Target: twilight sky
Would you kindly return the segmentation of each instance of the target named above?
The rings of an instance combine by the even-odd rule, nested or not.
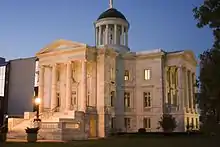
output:
[[[65,39],[94,45],[94,27],[93,23],[103,11],[105,11],[108,7],[109,0],[0,0],[0,56],[10,59],[34,56],[36,52],[48,44],[57,39]],[[123,13],[129,21],[131,26],[129,32],[129,46],[132,51],[150,50],[160,48],[166,51],[189,49],[193,50],[197,57],[204,50],[211,47],[213,39],[211,30],[207,28],[199,29],[196,26],[196,21],[194,20],[192,10],[194,6],[199,6],[204,0],[114,0],[114,7]]]

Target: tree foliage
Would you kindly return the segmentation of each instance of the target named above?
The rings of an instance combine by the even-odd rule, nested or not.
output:
[[[205,26],[209,26],[213,31],[213,34],[215,38],[214,48],[215,47],[219,48],[220,46],[220,0],[205,0],[203,4],[199,7],[195,7],[193,10],[195,19],[197,19],[198,20],[197,27],[201,28]]]
[[[159,122],[159,123],[162,128],[164,132],[173,132],[174,130],[177,126],[176,120],[175,119],[172,115],[168,114],[163,114],[163,116],[162,116],[160,121]]]
[[[218,130],[219,126],[220,114],[220,0],[204,0],[204,3],[200,6],[193,9],[195,19],[198,20],[197,27],[202,29],[205,25],[212,29],[214,37],[215,37],[215,41],[212,49],[209,49],[203,52],[200,56],[200,69],[199,84],[200,92],[199,92],[197,101],[198,101],[201,112],[202,129],[207,128],[209,128],[205,131],[214,131]]]
[[[213,125],[218,124],[220,119],[220,69],[220,51],[218,48],[214,48],[203,52],[204,53],[200,55],[200,74],[199,78],[200,82],[200,92],[198,100],[201,111],[202,121],[204,125],[206,124]]]

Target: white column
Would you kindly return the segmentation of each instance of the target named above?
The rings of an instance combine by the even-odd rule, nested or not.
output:
[[[39,109],[40,112],[43,112],[44,104],[44,98],[43,100],[44,96],[44,72],[45,70],[43,66],[40,66],[39,71],[39,87],[38,96],[41,100],[41,103]]]
[[[95,27],[95,42],[97,46],[98,44],[98,27]]]
[[[178,104],[181,111],[183,110],[184,106],[184,102],[183,91],[184,93],[183,88],[183,73],[182,66],[181,66],[179,67],[178,68],[178,72],[177,70],[178,76]]]
[[[65,103],[66,101],[66,106],[65,107],[66,111],[69,111],[70,110],[71,100],[71,61],[70,61],[65,64],[67,65],[66,68],[67,66],[66,71],[66,100]]]
[[[191,85],[190,89],[191,89],[190,93],[191,97],[190,95],[191,104],[191,108],[193,111],[193,104],[194,106],[193,97],[193,87],[194,89],[193,84],[193,75],[191,71],[190,74],[190,87]]]
[[[165,91],[166,89],[165,96],[166,94],[165,99],[164,103],[166,103],[164,104],[168,103],[168,98],[169,84],[169,80],[168,82],[169,74],[168,76],[169,67],[165,67],[165,78],[166,76],[165,85]]]
[[[95,62],[94,65],[94,76],[93,74],[94,78],[94,82],[93,85],[94,83],[94,88],[91,89],[95,89],[93,90],[94,92],[94,98],[93,96],[94,102],[94,106],[97,106],[97,62]]]
[[[197,88],[195,84],[196,84],[196,77],[194,72],[192,75],[193,81],[192,79],[193,85],[193,107],[195,112],[196,110],[196,105],[195,107],[196,104],[194,100],[195,98],[196,88]]]
[[[186,80],[185,78],[186,82],[186,86],[185,84],[186,90],[186,102],[187,104],[186,103],[187,109],[188,110],[190,106],[189,105],[189,94],[188,85],[189,87],[188,82],[188,72],[187,67],[185,73],[186,77],[185,75]]]
[[[105,44],[109,44],[109,28],[108,24],[106,26],[105,33],[106,37],[105,35]]]
[[[170,76],[169,74],[170,78],[170,103],[173,104],[173,77],[172,79],[173,73],[173,67],[170,67]]]
[[[128,46],[128,29],[127,27],[125,37],[126,38],[125,41],[126,39],[125,43],[126,41],[125,45]]]
[[[117,24],[115,24],[114,27],[114,44],[117,44]]]
[[[124,33],[125,29],[123,25],[122,28],[122,33],[121,37],[122,35],[121,40],[121,45],[124,45],[124,39],[125,41],[124,37]]]
[[[56,98],[57,92],[56,94],[57,84],[56,86],[57,82],[57,75],[56,77],[57,73],[56,75],[57,70],[56,67],[58,65],[54,64],[52,67],[52,81],[51,96],[51,109],[53,109],[57,106],[57,102]]]
[[[99,32],[98,36],[99,34],[98,39],[98,45],[101,45],[101,35],[102,29],[101,28],[103,27],[99,26],[98,29],[99,27]]]
[[[86,108],[87,93],[87,70],[86,61],[81,61],[82,65],[82,71],[81,75],[82,73],[81,82],[81,91],[80,106],[80,111],[81,111],[85,112]]]

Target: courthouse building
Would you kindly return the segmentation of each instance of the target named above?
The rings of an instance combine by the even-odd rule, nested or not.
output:
[[[87,128],[89,136],[106,137],[111,130],[121,131],[134,132],[141,128],[146,128],[146,130],[151,132],[160,131],[158,122],[164,113],[170,113],[177,119],[177,127],[175,131],[186,131],[186,124],[194,124],[195,129],[198,129],[199,119],[198,113],[195,104],[195,98],[196,89],[194,86],[196,78],[196,67],[197,63],[194,54],[191,50],[186,50],[171,52],[166,52],[161,49],[157,49],[149,51],[135,52],[130,49],[128,40],[130,25],[128,21],[124,15],[116,9],[112,7],[112,0],[109,9],[102,13],[94,23],[96,45],[92,46],[82,43],[62,39],[54,41],[39,51],[36,55],[39,61],[37,62],[39,72],[38,87],[38,96],[41,100],[40,109],[42,116],[42,123],[47,122],[58,122],[62,119],[75,119],[76,112],[83,112],[88,118],[88,124],[84,126]],[[50,112],[50,117],[46,116]]]

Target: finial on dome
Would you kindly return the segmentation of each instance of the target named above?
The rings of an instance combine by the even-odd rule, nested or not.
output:
[[[109,3],[110,10],[112,7],[113,9],[113,0],[110,0]]]

